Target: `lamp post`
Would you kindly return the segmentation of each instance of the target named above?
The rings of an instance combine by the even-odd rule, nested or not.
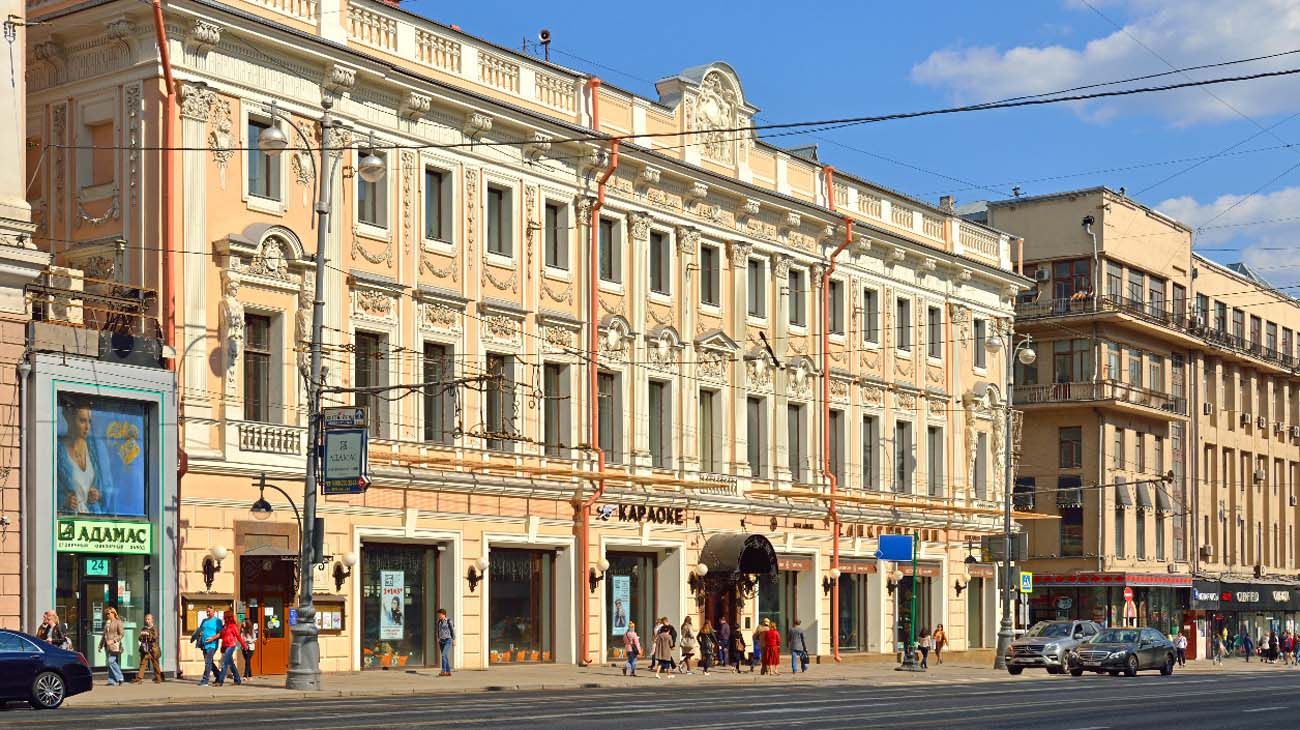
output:
[[[321,133],[320,164],[310,157],[318,182],[318,195],[315,205],[317,217],[317,246],[315,260],[315,281],[310,348],[310,369],[307,375],[308,450],[305,476],[303,514],[300,520],[300,565],[298,620],[291,628],[293,635],[286,685],[290,690],[320,690],[320,657],[313,601],[313,566],[319,556],[314,554],[316,518],[317,458],[322,370],[321,342],[323,334],[324,298],[327,234],[332,201],[332,177],[342,156],[341,152],[330,164],[330,132],[341,124],[331,114],[332,100],[324,97],[319,125]],[[305,133],[272,103],[270,107],[273,124],[259,136],[259,148],[274,158],[288,147],[288,137],[278,126],[281,119],[298,134],[307,150],[312,146]],[[370,149],[357,164],[357,174],[366,182],[376,182],[383,177],[387,165]]]
[[[1007,336],[1013,343],[1005,359],[1006,372],[1004,462],[1005,466],[1004,501],[1004,527],[1001,621],[993,669],[1006,669],[1005,654],[1013,637],[1012,605],[1014,584],[1011,567],[1012,505],[1013,490],[1012,451],[1012,409],[1014,378],[1014,362],[1018,361],[1027,366],[1036,362],[1036,352],[1031,346],[1031,337],[1025,334],[1019,342],[1015,342],[1013,333],[1009,328]],[[1004,342],[995,334],[986,340],[985,347],[990,354],[997,355],[1004,347]]]

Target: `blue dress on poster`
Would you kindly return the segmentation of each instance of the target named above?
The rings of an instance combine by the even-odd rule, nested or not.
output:
[[[56,471],[57,511],[62,514],[145,516],[145,419],[142,407],[131,403],[99,401],[93,405],[78,402],[64,405],[59,412],[56,446]]]

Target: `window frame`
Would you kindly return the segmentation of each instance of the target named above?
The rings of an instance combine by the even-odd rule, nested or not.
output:
[[[895,348],[897,352],[911,355],[914,345],[912,335],[913,324],[911,319],[912,303],[911,296],[895,296]]]
[[[282,204],[284,196],[282,168],[278,155],[274,156],[260,149],[258,142],[261,135],[275,126],[275,120],[267,116],[256,114],[247,114],[244,125],[247,138],[245,160],[245,183],[248,196],[278,206]],[[253,172],[255,159],[259,160],[257,166],[264,172],[265,183],[255,186]],[[255,127],[259,130],[256,135],[252,132]]]
[[[647,426],[647,450],[650,455],[652,468],[661,469],[674,469],[673,448],[673,412],[672,381],[650,377],[647,384],[648,421]],[[654,395],[658,392],[658,398]]]
[[[271,394],[276,392],[276,360],[274,355],[276,348],[276,314],[257,311],[245,311],[244,322],[245,335],[242,355],[243,365],[243,420],[261,423],[278,423],[280,419],[272,417],[280,410],[271,403]],[[250,367],[250,360],[261,363],[261,378],[264,393],[256,400],[252,397],[250,384],[258,368]],[[254,338],[254,321],[265,322],[265,342],[259,347]]]
[[[846,330],[844,298],[845,288],[843,280],[833,278],[828,281],[828,299],[829,303],[828,310],[828,335],[838,337],[844,337]]]
[[[569,204],[551,199],[544,199],[542,228],[543,232],[544,266],[550,270],[566,272],[570,271],[570,223],[571,217]],[[556,211],[554,224],[550,219],[552,210]]]
[[[484,241],[483,248],[487,255],[505,261],[514,262],[514,188],[506,183],[489,182],[484,185],[483,200],[484,221],[483,228]],[[499,198],[494,213],[494,200]]]
[[[391,236],[392,220],[391,211],[392,197],[389,190],[391,182],[391,156],[387,150],[379,149],[370,150],[358,147],[352,151],[355,156],[354,163],[359,166],[361,159],[371,153],[381,158],[385,165],[385,174],[378,180],[372,183],[364,180],[359,174],[355,175],[356,183],[353,189],[354,201],[353,210],[358,229],[363,232],[369,231],[372,237],[380,237],[386,240]],[[377,220],[367,220],[366,213],[372,207]],[[373,197],[362,193],[367,189],[373,190]]]
[[[766,322],[768,314],[766,282],[767,264],[766,260],[761,257],[749,256],[746,261],[746,313],[749,318]]]
[[[788,311],[788,323],[790,327],[802,329],[806,328],[808,324],[808,314],[807,299],[810,288],[807,283],[810,273],[804,268],[791,266],[787,277]]]
[[[943,315],[941,306],[927,305],[926,314],[926,347],[928,360],[942,361],[944,340],[943,333]]]
[[[426,385],[421,395],[421,435],[424,443],[450,445],[454,443],[454,399],[447,390]],[[453,344],[427,338],[422,345],[421,364],[422,382],[429,383],[435,379],[441,380],[448,375],[455,377],[455,349]]]
[[[598,279],[601,286],[620,288],[624,282],[623,232],[620,219],[611,215],[600,215],[597,220],[598,238]]]
[[[670,301],[674,291],[673,282],[674,254],[674,247],[670,232],[652,228],[649,234],[648,245],[648,276],[647,285],[651,296],[666,301]],[[656,273],[659,277],[661,288],[657,289],[655,285]],[[659,249],[659,264],[656,268],[656,249]]]
[[[499,433],[518,433],[511,427],[511,422],[507,418],[506,405],[511,406],[509,415],[513,416],[517,398],[516,364],[514,355],[488,350],[484,356],[484,372],[489,375],[493,375],[497,372],[493,361],[500,361],[504,383],[493,389],[491,381],[487,383],[483,401],[483,412],[485,429],[491,434],[494,425],[503,427]],[[515,440],[484,438],[484,446],[485,450],[511,452],[515,450]],[[494,407],[497,412],[493,414]]]
[[[863,340],[866,345],[874,349],[879,347],[881,343],[880,334],[880,290],[873,287],[863,287]]]
[[[767,399],[761,396],[750,395],[746,396],[746,454],[750,469],[750,478],[765,479],[769,476],[767,460],[768,451],[767,416]]]
[[[702,242],[699,247],[700,259],[700,265],[699,300],[702,307],[714,311],[721,310],[721,248],[714,244]]]
[[[544,452],[548,457],[571,458],[572,446],[569,441],[573,439],[572,426],[572,377],[569,363],[559,362],[544,362],[543,367],[543,394],[545,399],[542,416],[542,437]]]

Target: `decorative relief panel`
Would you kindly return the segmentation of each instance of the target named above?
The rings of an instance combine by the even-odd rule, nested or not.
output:
[[[392,319],[396,311],[396,303],[394,297],[389,293],[376,290],[363,289],[353,291],[353,315],[360,318],[376,320],[387,320]]]
[[[556,354],[571,354],[576,351],[578,332],[571,328],[555,325],[544,325],[540,328],[545,353]]]
[[[447,303],[439,301],[426,301],[420,303],[420,327],[424,330],[458,333],[462,330],[463,326],[462,322],[463,312]]]
[[[895,392],[894,393],[894,406],[900,410],[915,411],[917,407],[917,398],[915,394],[904,392]]]
[[[728,366],[731,359],[727,354],[710,350],[699,351],[697,359],[697,372],[701,378],[719,381],[725,380]]]
[[[739,91],[730,79],[717,70],[706,73],[696,93],[688,93],[684,98],[686,127],[688,131],[698,133],[693,140],[701,144],[701,153],[703,158],[720,164],[731,165],[736,162],[736,147],[735,134],[715,130],[734,128],[737,124],[740,106],[742,102]]]
[[[829,384],[830,395],[833,400],[846,403],[849,401],[850,385],[849,381],[832,377]]]
[[[572,304],[573,302],[573,286],[569,285],[558,289],[553,289],[547,280],[543,279],[541,289],[548,299],[554,302]]]
[[[514,345],[520,345],[522,337],[522,327],[520,322],[508,316],[494,314],[486,317],[484,326],[486,333],[486,339],[497,344]]]
[[[883,407],[884,403],[884,390],[881,386],[866,384],[861,384],[861,398],[864,405],[876,407]]]

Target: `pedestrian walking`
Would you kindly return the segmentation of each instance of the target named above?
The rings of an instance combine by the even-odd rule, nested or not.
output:
[[[1278,636],[1277,636],[1276,632],[1271,631],[1268,637],[1268,660],[1270,664],[1275,664],[1279,657],[1280,648]]]
[[[257,624],[249,614],[240,625],[241,634],[244,640],[244,646],[242,653],[244,668],[244,679],[246,680],[252,677],[251,662],[255,652],[259,636],[259,630]]]
[[[439,608],[436,613],[436,635],[438,642],[441,666],[440,677],[447,677],[452,676],[453,652],[456,636],[454,626],[445,609]]]
[[[763,662],[765,673],[779,676],[779,669],[781,638],[776,626],[768,622],[768,630],[764,633]]]
[[[800,619],[795,618],[791,627],[788,632],[787,643],[790,652],[792,665],[792,674],[806,671],[809,664],[805,633]]]
[[[42,622],[35,632],[35,636],[49,644],[56,647],[70,650],[72,646],[71,640],[65,634],[57,613],[51,609],[44,612]]]
[[[232,610],[226,610],[224,617],[224,621],[220,636],[220,645],[222,653],[222,665],[215,682],[216,686],[223,686],[227,674],[233,675],[234,684],[239,685],[243,683],[235,655],[236,649],[246,647],[239,625]]]
[[[729,650],[730,663],[736,673],[740,673],[740,664],[744,659],[747,647],[743,632],[739,630],[735,630],[732,634]]]
[[[671,627],[664,618],[654,636],[653,645],[653,654],[655,661],[654,669],[656,678],[660,678],[662,673],[667,669],[669,678],[672,678],[673,649],[674,643]]]
[[[943,624],[939,623],[933,633],[933,649],[936,660],[941,665],[943,664],[942,657],[942,651],[946,646],[947,641],[946,634]]]
[[[750,673],[752,673],[756,664],[760,666],[760,673],[766,674],[766,667],[762,662],[762,654],[766,642],[765,637],[768,621],[767,619],[762,619],[752,635],[752,642],[749,665],[750,669]]]
[[[725,616],[719,618],[719,625],[717,629],[718,661],[720,666],[728,666],[730,663],[729,659],[731,651],[732,637],[732,629]]]
[[[153,614],[146,614],[144,618],[144,624],[138,635],[138,647],[139,665],[133,682],[138,684],[142,682],[148,668],[152,667],[154,675],[153,681],[158,684],[163,681],[159,659],[158,630],[154,623]]]
[[[1222,664],[1223,658],[1225,652],[1224,641],[1218,633],[1212,635],[1211,642],[1212,663],[1217,666]]]
[[[1184,632],[1180,631],[1175,638],[1174,645],[1176,650],[1177,660],[1180,667],[1186,665],[1186,653],[1188,640]]]
[[[120,665],[121,657],[123,650],[124,626],[115,608],[110,606],[104,610],[104,616],[103,631],[98,646],[106,652],[108,675],[108,686],[119,686],[124,680]]]
[[[1254,651],[1255,645],[1248,633],[1243,632],[1241,640],[1242,640],[1242,645],[1245,655],[1245,659],[1248,664],[1250,662],[1250,658]]]
[[[928,628],[923,628],[918,638],[918,647],[921,654],[921,660],[920,667],[923,669],[928,669],[928,657],[933,644],[933,639]]]
[[[700,658],[699,661],[702,673],[706,675],[710,673],[710,669],[714,662],[714,658],[717,652],[717,638],[709,621],[705,621],[702,626],[698,638],[698,645]]]
[[[681,625],[680,644],[682,659],[681,673],[692,674],[690,663],[694,657],[698,644],[693,628],[691,617],[687,616]]]
[[[215,662],[220,643],[220,635],[223,627],[223,623],[220,617],[216,616],[216,609],[212,606],[208,606],[206,610],[206,617],[191,637],[191,641],[200,647],[203,653],[204,659],[204,671],[198,686],[205,686],[209,684],[209,678],[217,675],[218,671]]]
[[[636,631],[636,625],[634,621],[629,621],[628,625],[623,637],[625,653],[627,657],[627,661],[623,668],[623,674],[626,675],[636,676],[636,665],[637,659],[642,652],[639,636]]]

